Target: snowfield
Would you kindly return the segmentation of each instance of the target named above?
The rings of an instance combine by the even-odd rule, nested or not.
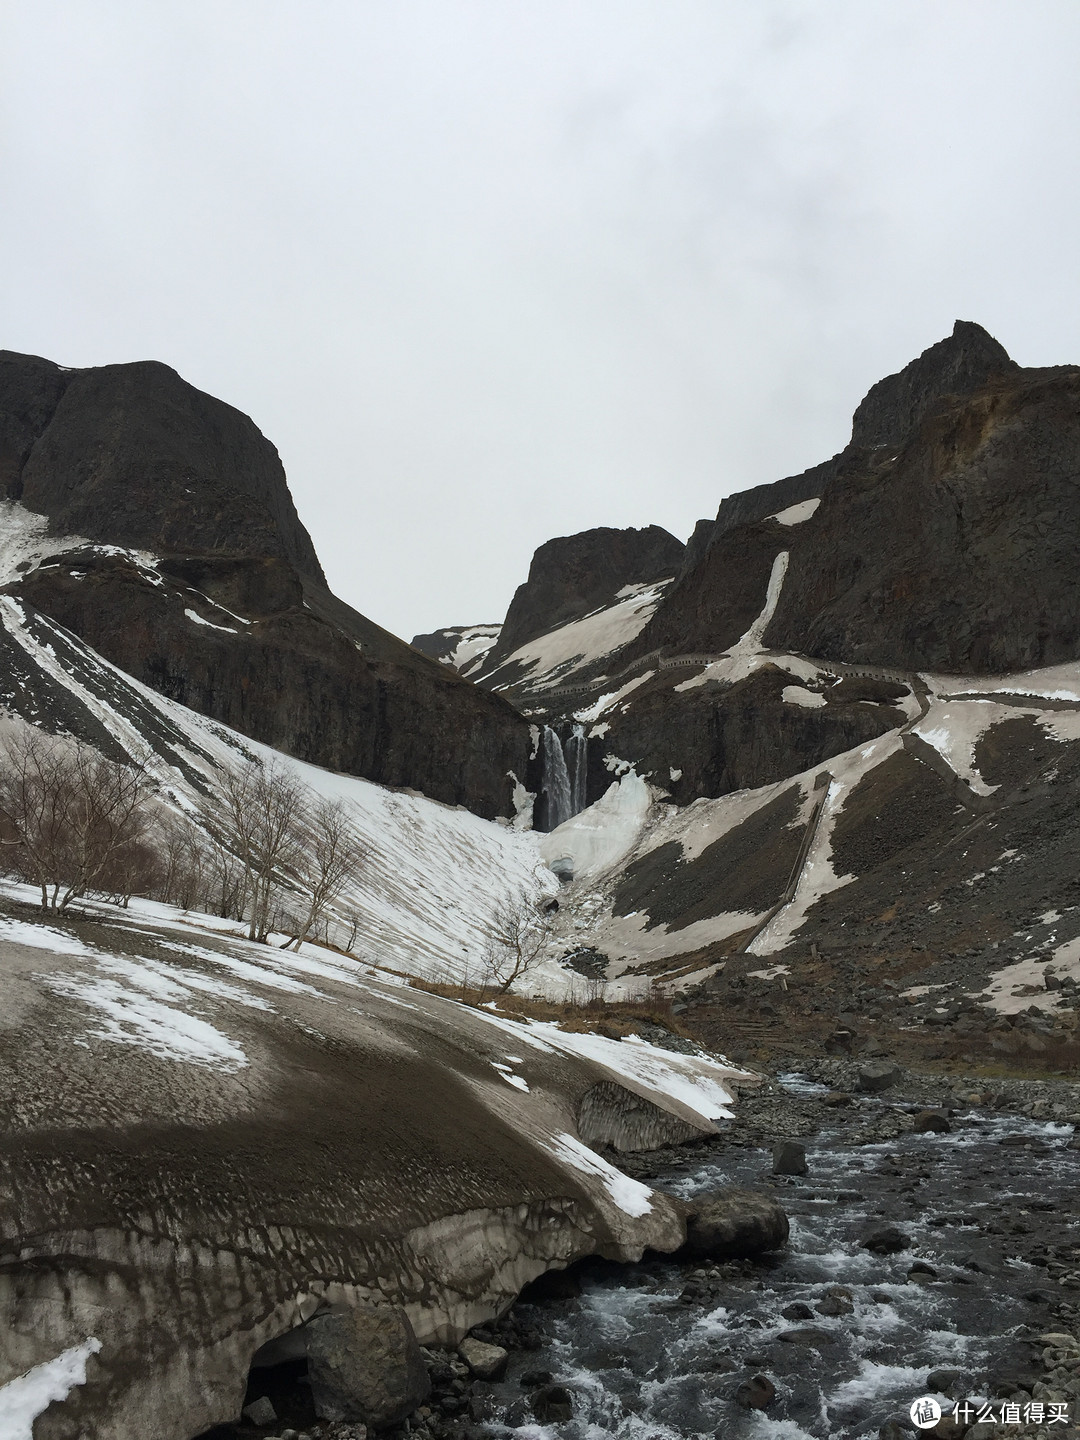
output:
[[[274,763],[294,776],[317,795],[343,802],[365,858],[360,871],[336,903],[333,938],[344,944],[356,923],[355,953],[382,967],[435,980],[478,979],[492,913],[510,896],[555,894],[559,885],[541,859],[538,834],[493,822],[417,794],[393,791],[359,778],[337,774],[288,757],[192,712],[134,680],[40,615],[30,624],[26,609],[13,598],[0,595],[0,623],[33,665],[68,692],[73,703],[106,729],[132,757],[143,756],[152,744],[146,768],[163,803],[179,813],[197,816],[205,789],[213,790],[223,771]],[[558,988],[565,972],[553,961],[538,972],[537,980]]]

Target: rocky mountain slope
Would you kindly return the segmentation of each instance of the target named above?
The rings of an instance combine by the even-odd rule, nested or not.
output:
[[[685,553],[682,544],[658,525],[640,529],[599,528],[548,541],[535,552],[527,581],[515,592],[497,640],[472,677],[487,688],[500,690],[524,682],[529,688],[552,683],[553,679],[581,669],[582,657],[572,646],[584,643],[587,663],[589,640],[580,638],[601,631],[591,644],[600,656],[626,643],[651,612],[651,601],[679,570]],[[552,659],[544,639],[555,633],[563,638],[560,655]]]
[[[668,788],[679,803],[767,783],[808,768],[896,726],[898,703],[923,671],[973,675],[1007,673],[1073,659],[1080,655],[1080,617],[1073,582],[1080,467],[1080,369],[1023,370],[979,326],[959,321],[951,335],[871,390],[855,412],[850,444],[839,455],[804,474],[724,500],[714,523],[698,527],[678,576],[638,610],[631,626],[589,624],[596,635],[563,625],[529,642],[530,666],[480,675],[530,714],[556,724],[565,740],[575,721],[591,725],[604,750]],[[609,765],[590,748],[587,799],[597,799],[609,779]],[[837,683],[808,702],[792,684],[825,668]]]
[[[545,758],[564,748],[577,814],[545,836],[542,853],[572,880],[557,919],[566,949],[604,958],[610,974],[662,975],[707,997],[735,997],[748,970],[786,977],[772,988],[782,1014],[834,1024],[842,990],[859,983],[911,1020],[932,1049],[938,994],[985,997],[980,1022],[985,1039],[1000,1017],[1034,1004],[1061,1045],[1069,1039],[1059,984],[1080,976],[1080,906],[1070,860],[1080,842],[1080,621],[1074,583],[1080,496],[1080,369],[1021,370],[980,327],[958,322],[953,334],[871,391],[855,412],[851,442],[840,455],[804,475],[724,501],[716,521],[698,534],[676,579],[656,593],[630,636],[611,625],[612,607],[530,641],[535,664],[502,689],[535,723],[549,727]],[[911,1009],[898,997],[911,988],[930,997]]]
[[[510,771],[524,778],[531,746],[527,729],[509,705],[470,686],[360,615],[329,593],[311,542],[295,511],[277,453],[246,416],[189,386],[168,367],[150,362],[71,372],[42,359],[4,352],[0,356],[0,472],[7,497],[0,536],[6,561],[0,587],[79,636],[103,656],[154,689],[269,745],[319,765],[426,793],[489,816],[512,814]]]

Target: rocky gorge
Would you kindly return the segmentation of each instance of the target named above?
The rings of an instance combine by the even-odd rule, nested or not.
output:
[[[0,741],[86,747],[136,771],[164,826],[225,873],[235,864],[220,799],[241,776],[282,776],[340,823],[359,857],[312,934],[295,921],[301,862],[279,864],[280,911],[262,943],[244,936],[245,893],[214,912],[120,887],[84,893],[69,914],[45,913],[16,869],[0,880],[0,1416],[16,1440],[405,1440],[698,1440],[902,1440],[916,1395],[938,1397],[941,1435],[1078,1434],[1076,1423],[1031,1418],[1080,1399],[1080,1262],[1076,1242],[1080,947],[1076,812],[1080,778],[1080,630],[1074,596],[1078,368],[1022,369],[981,327],[959,321],[953,333],[868,392],[841,453],[803,473],[731,498],[683,544],[659,526],[593,529],[542,544],[502,624],[453,625],[403,644],[331,595],[274,450],[250,420],[154,363],[71,371],[31,356],[0,354]],[[513,980],[500,980],[498,946],[517,948]]]

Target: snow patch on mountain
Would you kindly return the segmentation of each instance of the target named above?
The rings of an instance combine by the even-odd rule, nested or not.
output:
[[[713,680],[731,684],[746,678],[765,663],[774,663],[774,657],[764,651],[763,640],[765,632],[775,613],[788,567],[789,552],[785,550],[778,553],[773,562],[763,607],[742,637],[721,657],[704,668],[701,673],[675,686],[675,692],[684,692]],[[812,663],[802,662],[802,668],[808,671],[802,678],[815,678],[820,671]]]
[[[831,777],[811,844],[801,871],[792,899],[777,912],[748,946],[748,953],[761,956],[769,955],[787,945],[806,920],[808,910],[822,896],[852,882],[856,877],[852,875],[837,876],[832,863],[832,831],[838,816],[856,788],[871,771],[903,747],[899,731],[890,731],[867,745],[834,758],[828,763]]]
[[[497,690],[510,685],[524,685],[531,689],[565,682],[576,672],[593,665],[620,650],[639,634],[653,614],[671,579],[657,582],[625,586],[613,603],[528,642],[503,660],[487,679],[497,682],[491,687]],[[498,683],[498,678],[504,671],[515,677]],[[524,675],[517,674],[524,666]]]
[[[817,497],[794,504],[780,511],[763,518],[772,519],[785,526],[791,526],[804,523],[814,515],[821,503],[821,498]]]

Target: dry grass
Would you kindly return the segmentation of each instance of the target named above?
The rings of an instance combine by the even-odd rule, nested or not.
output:
[[[477,1008],[496,1005],[499,1013],[514,1019],[558,1022],[561,1028],[572,1033],[597,1033],[613,1039],[636,1033],[641,1025],[655,1025],[684,1038],[689,1034],[672,1013],[672,1000],[663,996],[652,996],[639,1001],[606,1001],[601,998],[591,998],[585,1001],[555,1001],[540,997],[498,992],[492,988],[431,981],[409,976],[409,986]]]

